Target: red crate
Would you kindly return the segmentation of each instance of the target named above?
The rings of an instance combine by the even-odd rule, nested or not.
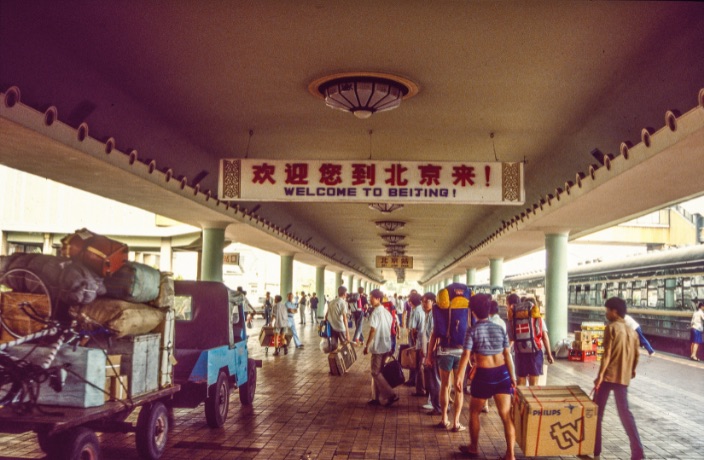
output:
[[[569,361],[588,362],[592,361],[596,361],[597,357],[597,352],[592,350],[581,351],[577,350],[571,350],[568,359]]]

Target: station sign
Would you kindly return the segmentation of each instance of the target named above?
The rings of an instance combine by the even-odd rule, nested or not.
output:
[[[225,253],[227,254],[223,254],[223,264],[228,265],[239,265],[240,263],[240,254],[238,253]]]
[[[376,256],[376,268],[404,268],[413,269],[413,257],[407,256]]]
[[[478,162],[396,161],[370,161],[230,159],[221,159],[218,184],[218,198],[222,201],[289,201],[371,203],[381,201],[387,203],[426,203],[453,204],[520,205],[525,202],[525,193],[523,163]]]

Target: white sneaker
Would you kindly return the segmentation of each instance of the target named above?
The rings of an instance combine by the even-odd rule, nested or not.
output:
[[[423,409],[428,410],[432,410],[433,408],[432,404],[426,404],[422,406]]]

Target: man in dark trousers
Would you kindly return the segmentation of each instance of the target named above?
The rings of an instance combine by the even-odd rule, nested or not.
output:
[[[624,320],[627,311],[626,302],[622,298],[612,297],[605,302],[606,312],[606,317],[609,322],[605,330],[604,339],[604,352],[598,375],[594,382],[595,386],[595,402],[598,407],[597,427],[594,454],[594,459],[599,459],[602,448],[602,422],[605,408],[610,392],[614,392],[619,417],[629,438],[632,460],[639,460],[645,458],[643,448],[634,417],[628,406],[627,392],[630,380],[635,377],[639,354],[639,341],[637,333],[626,324]]]

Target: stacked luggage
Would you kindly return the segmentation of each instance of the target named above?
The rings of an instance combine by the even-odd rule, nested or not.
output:
[[[122,354],[122,370],[106,375],[105,389],[110,388],[110,379],[116,379],[123,388],[127,386],[135,392],[144,371],[136,368],[131,371],[132,354],[120,351],[118,345],[123,341],[138,342],[147,335],[155,339],[149,349],[155,358],[145,366],[154,372],[145,388],[149,390],[171,386],[174,345],[174,286],[172,277],[144,264],[128,261],[128,246],[120,242],[82,229],[62,239],[61,256],[21,253],[0,257],[0,281],[4,288],[0,290],[0,343],[9,342],[45,328],[48,320],[77,321],[77,330],[90,334],[90,339],[81,342],[79,349],[100,349],[100,353],[118,360]],[[140,358],[146,356],[145,352],[139,352]],[[130,396],[137,394],[131,390]],[[56,404],[63,403],[57,399]]]

